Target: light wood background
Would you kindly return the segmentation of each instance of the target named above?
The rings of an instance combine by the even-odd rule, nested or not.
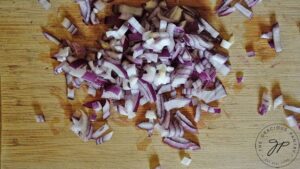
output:
[[[52,6],[50,11],[43,10],[36,0],[0,0],[0,53],[1,101],[1,169],[148,169],[153,161],[153,155],[157,155],[164,169],[173,169],[186,168],[180,164],[180,156],[178,151],[163,144],[156,133],[151,140],[147,138],[145,132],[135,128],[134,123],[114,115],[108,121],[115,132],[112,141],[96,146],[94,142],[83,143],[69,129],[70,123],[67,117],[69,113],[80,107],[85,98],[86,88],[79,92],[79,97],[74,101],[67,101],[65,94],[65,81],[62,75],[56,76],[52,73],[53,67],[56,63],[49,58],[57,50],[56,46],[45,40],[41,33],[42,29],[48,30],[58,36],[70,39],[72,38],[59,24],[61,18],[66,15],[71,17],[80,29],[80,34],[73,38],[77,41],[89,39],[86,43],[92,46],[104,28],[103,25],[97,26],[85,26],[81,21],[79,9],[71,0],[51,0]],[[202,15],[220,31],[225,38],[234,33],[236,40],[230,51],[232,70],[228,77],[220,77],[226,86],[229,95],[219,103],[223,111],[218,118],[207,117],[202,119],[199,137],[202,150],[190,153],[193,160],[188,169],[237,169],[270,168],[261,162],[257,156],[254,145],[256,137],[262,128],[273,123],[285,123],[284,117],[285,112],[281,109],[273,110],[263,117],[257,114],[257,109],[260,87],[266,87],[270,92],[274,86],[280,87],[287,103],[300,106],[300,4],[300,0],[265,0],[253,9],[255,16],[250,22],[238,12],[223,18],[217,18],[213,12],[215,1],[199,0],[181,0],[180,3],[200,7]],[[258,38],[261,30],[267,30],[276,19],[280,23],[283,53],[276,54],[268,46],[267,42]],[[256,49],[258,56],[254,58],[245,58],[245,45],[251,45]],[[235,81],[235,74],[241,70],[246,78],[243,86],[236,86]],[[47,122],[43,124],[35,123],[34,114],[44,112]],[[297,159],[286,168],[293,169],[300,168],[300,154]],[[145,1],[130,0],[129,4],[138,4]],[[300,138],[300,132],[296,131]],[[172,5],[177,1],[173,0]],[[116,2],[126,2],[119,0]]]

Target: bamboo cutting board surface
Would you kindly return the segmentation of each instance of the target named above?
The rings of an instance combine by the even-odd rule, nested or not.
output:
[[[67,117],[73,111],[79,108],[86,99],[86,88],[76,92],[78,96],[74,101],[67,101],[65,91],[65,81],[62,75],[53,75],[53,68],[56,64],[49,56],[57,50],[56,46],[45,40],[41,33],[43,29],[47,30],[60,37],[71,39],[72,37],[59,25],[62,16],[69,16],[80,29],[80,34],[73,38],[77,42],[87,38],[86,44],[92,45],[104,30],[104,26],[86,26],[82,23],[78,7],[70,0],[51,0],[52,6],[50,11],[43,10],[35,0],[0,0],[0,50],[1,118],[1,169],[146,169],[152,167],[158,158],[164,169],[175,169],[186,168],[180,164],[180,152],[163,144],[158,134],[149,139],[144,131],[139,130],[134,127],[134,123],[122,118],[115,114],[108,121],[115,133],[112,140],[102,145],[96,146],[93,141],[84,143],[69,130],[70,122]],[[193,161],[188,168],[193,169],[236,169],[271,168],[261,162],[256,154],[255,145],[256,138],[261,129],[270,124],[277,123],[285,124],[285,113],[282,109],[272,110],[265,116],[258,115],[257,110],[260,87],[266,87],[270,92],[280,87],[286,102],[293,105],[300,106],[300,29],[300,0],[265,0],[254,8],[254,17],[250,22],[238,12],[223,18],[217,18],[213,12],[216,0],[180,0],[181,4],[192,5],[200,8],[200,13],[227,38],[233,33],[237,41],[229,51],[232,70],[228,77],[220,77],[228,92],[228,97],[219,102],[223,112],[217,117],[207,116],[200,121],[199,139],[202,150],[190,153]],[[283,53],[277,54],[269,48],[266,41],[259,39],[260,32],[268,30],[276,19],[280,23]],[[257,52],[257,57],[247,59],[244,47],[252,45]],[[243,86],[236,86],[235,77],[238,71],[244,72],[245,80]],[[34,114],[44,112],[47,122],[43,124],[35,123]],[[300,167],[300,154],[295,161],[285,168],[295,169]],[[129,4],[138,4],[145,1],[130,0]],[[299,138],[300,131],[296,131]],[[126,2],[120,0],[116,2]],[[175,4],[175,0],[170,3]]]

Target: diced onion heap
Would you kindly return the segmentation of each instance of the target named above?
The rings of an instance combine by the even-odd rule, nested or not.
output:
[[[172,147],[179,149],[195,150],[200,149],[200,144],[184,137],[185,131],[194,134],[198,133],[197,125],[203,112],[214,114],[220,114],[221,108],[211,107],[209,103],[221,99],[227,95],[222,83],[217,77],[217,72],[224,76],[230,72],[229,57],[217,52],[215,47],[220,46],[228,49],[233,42],[233,37],[228,41],[222,40],[218,31],[213,28],[205,19],[201,17],[195,9],[184,6],[168,7],[165,1],[148,1],[143,7],[132,7],[125,5],[114,5],[114,15],[106,17],[105,23],[111,26],[104,38],[99,40],[102,47],[92,51],[80,44],[59,39],[48,33],[44,33],[45,37],[62,47],[54,57],[60,63],[54,70],[55,74],[64,73],[67,80],[68,98],[75,99],[74,91],[84,85],[88,87],[88,94],[95,97],[99,90],[103,91],[100,99],[83,104],[94,111],[90,114],[81,111],[79,116],[73,115],[72,120],[73,124],[71,129],[84,141],[95,139],[98,145],[111,139],[113,134],[106,124],[99,129],[95,129],[93,123],[100,118],[104,120],[109,118],[112,109],[116,110],[122,115],[131,119],[135,117],[139,107],[147,103],[156,104],[156,109],[147,111],[144,121],[137,123],[137,127],[147,131],[150,137],[154,129],[161,133],[163,142]],[[80,7],[83,20],[86,24],[93,23],[92,13],[102,10],[108,4],[99,0],[92,4],[90,0],[76,0]],[[77,28],[66,18],[62,24],[68,31],[76,36]],[[193,105],[196,109],[195,114],[187,114],[181,109]],[[184,160],[186,166],[190,161]]]

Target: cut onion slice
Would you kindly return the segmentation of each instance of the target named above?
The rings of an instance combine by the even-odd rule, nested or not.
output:
[[[236,9],[246,17],[249,19],[251,19],[253,17],[253,13],[249,10],[239,3],[237,2],[234,6]]]
[[[46,10],[49,10],[51,7],[51,3],[47,0],[38,0],[38,1],[42,7]]]
[[[67,18],[64,18],[64,19],[61,24],[64,28],[66,28],[68,32],[69,32],[73,35],[78,31],[77,27]]]
[[[177,99],[173,99],[165,102],[164,105],[165,109],[168,111],[174,109],[181,108],[188,105],[191,101],[190,99],[186,98],[175,98]]]
[[[297,113],[299,114],[300,112],[300,108],[298,107],[288,105],[285,105],[282,107],[286,110],[288,110],[292,112]]]
[[[262,96],[262,98],[258,111],[260,115],[264,115],[269,111],[271,106],[270,103],[270,98],[268,94],[266,93],[268,92],[264,92]]]
[[[36,115],[35,118],[37,123],[44,123],[45,122],[45,118],[44,115],[40,114],[41,115]]]
[[[183,157],[182,161],[181,159],[181,164],[186,165],[184,166],[189,166],[192,161],[193,160],[189,157],[185,157],[187,156]]]
[[[289,127],[297,127],[298,125],[298,123],[294,116],[291,115],[291,116],[286,117],[286,120]]]
[[[277,22],[273,27],[273,31],[272,29],[273,35],[273,40],[276,53],[277,52],[281,52],[282,50],[282,48],[280,40],[281,39],[280,36],[280,30],[279,25]]]
[[[284,104],[283,97],[281,94],[280,96],[279,96],[274,99],[273,108],[275,109],[279,106]]]

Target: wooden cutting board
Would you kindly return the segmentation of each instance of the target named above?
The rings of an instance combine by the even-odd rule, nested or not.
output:
[[[95,40],[99,38],[104,29],[104,25],[94,26],[86,26],[82,23],[78,7],[70,0],[51,0],[52,8],[48,11],[43,10],[36,0],[0,0],[0,65],[1,87],[1,169],[142,169],[152,168],[158,159],[164,169],[186,168],[180,164],[180,157],[182,153],[163,144],[158,134],[149,139],[144,131],[139,130],[134,127],[134,123],[122,118],[115,114],[108,121],[115,133],[112,140],[102,145],[97,145],[93,142],[84,143],[69,130],[70,122],[66,115],[79,108],[86,99],[86,88],[76,92],[78,97],[73,101],[66,100],[65,81],[62,75],[53,75],[53,67],[57,64],[49,57],[58,49],[55,45],[45,40],[41,33],[42,29],[52,32],[59,37],[71,39],[72,38],[59,24],[63,16],[69,16],[80,29],[80,33],[72,40],[79,41],[90,39],[84,42],[89,45],[94,45]],[[221,115],[216,117],[208,116],[204,117],[200,123],[199,139],[202,149],[198,151],[189,153],[193,161],[188,168],[195,169],[236,169],[271,168],[263,163],[257,155],[255,147],[256,138],[261,130],[268,125],[275,123],[285,124],[285,112],[280,108],[271,111],[265,116],[258,115],[257,110],[259,95],[259,90],[263,87],[267,88],[271,93],[280,87],[286,102],[296,106],[300,106],[300,32],[300,0],[265,0],[253,9],[255,15],[252,20],[248,20],[238,12],[226,17],[219,18],[214,14],[215,0],[180,0],[181,4],[192,5],[200,8],[200,14],[220,31],[223,37],[228,38],[231,33],[235,36],[236,41],[229,52],[232,69],[231,73],[226,77],[219,76],[228,91],[228,96],[219,103],[222,110]],[[276,19],[280,23],[283,52],[276,54],[268,45],[266,40],[259,39],[260,33],[269,29]],[[246,58],[245,47],[251,45],[257,52],[257,56],[253,58]],[[34,114],[44,112],[47,122],[42,124],[35,122]],[[245,80],[242,86],[236,85],[235,75],[240,71],[244,73]],[[300,154],[295,160],[285,168],[295,169],[300,167]],[[128,3],[137,5],[143,1],[131,0]],[[300,132],[296,130],[298,137]],[[142,108],[140,112],[146,111]],[[126,2],[119,0],[116,2]],[[173,0],[171,4],[177,2]]]

